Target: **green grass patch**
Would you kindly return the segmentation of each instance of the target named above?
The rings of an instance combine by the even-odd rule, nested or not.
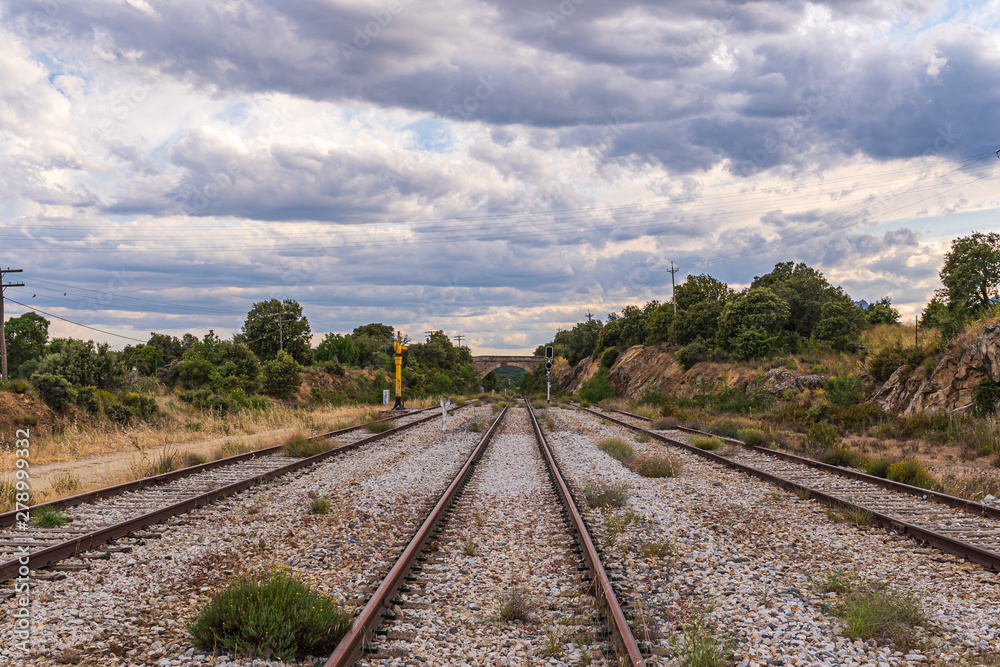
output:
[[[722,448],[724,444],[722,440],[713,436],[692,436],[692,444],[699,449],[710,451],[716,451]]]
[[[396,427],[392,420],[385,420],[383,421],[372,421],[365,425],[365,430],[370,433],[374,434],[383,433]]]
[[[831,611],[845,623],[844,633],[851,639],[874,639],[892,642],[897,649],[904,652],[915,646],[917,641],[916,630],[926,619],[921,597],[913,591],[893,589],[881,582],[864,581],[850,573],[835,572],[827,574],[819,583],[829,590],[837,594],[837,601],[831,605]]]
[[[655,541],[639,543],[638,548],[639,555],[645,558],[663,558],[676,556],[679,552],[676,544],[673,540],[667,539]]]
[[[630,444],[619,438],[607,438],[600,440],[597,444],[598,448],[625,465],[630,466],[635,459],[635,453],[633,448]]]
[[[277,570],[265,574],[245,575],[232,582],[186,625],[195,646],[206,651],[214,651],[221,647],[238,655],[259,656],[284,660],[313,655],[330,654],[354,622],[352,613],[343,609],[333,600],[310,589],[287,573]]]
[[[57,528],[67,524],[70,520],[69,516],[61,509],[50,506],[43,506],[32,511],[32,515],[31,523],[36,526],[46,528]]]
[[[676,428],[680,422],[677,419],[669,417],[661,417],[652,421],[649,426],[654,430],[670,430]]]

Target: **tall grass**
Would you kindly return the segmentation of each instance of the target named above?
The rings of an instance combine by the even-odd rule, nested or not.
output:
[[[632,446],[625,441],[619,438],[607,438],[600,440],[597,444],[598,448],[625,465],[630,466],[634,460],[636,455]]]

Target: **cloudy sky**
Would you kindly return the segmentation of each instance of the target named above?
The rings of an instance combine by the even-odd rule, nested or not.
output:
[[[869,1],[773,2],[590,0],[371,0],[5,0],[0,9],[0,266],[22,268],[26,287],[8,290],[8,298],[103,332],[57,321],[51,332],[125,345],[152,332],[232,335],[253,302],[275,297],[300,300],[317,335],[375,321],[394,324],[418,340],[428,328],[464,335],[475,353],[528,353],[560,327],[634,303],[670,299],[671,261],[684,275],[707,273],[740,287],[782,260],[806,261],[859,300],[889,296],[907,317],[919,312],[938,285],[937,272],[951,238],[1000,226],[1000,2]],[[25,312],[24,306],[7,301],[8,316]]]

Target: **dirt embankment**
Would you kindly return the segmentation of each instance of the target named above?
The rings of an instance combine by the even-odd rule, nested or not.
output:
[[[761,370],[729,364],[710,362],[700,362],[685,371],[675,359],[673,350],[663,346],[650,347],[633,346],[622,353],[608,372],[608,377],[619,396],[629,399],[639,399],[648,391],[688,398],[708,390],[717,390],[723,386],[745,388],[761,374]],[[591,359],[586,359],[573,368],[567,368],[556,376],[556,383],[564,392],[577,393],[584,382],[594,376],[599,368],[599,361]]]

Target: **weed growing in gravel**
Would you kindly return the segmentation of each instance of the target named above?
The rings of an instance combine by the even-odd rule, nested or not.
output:
[[[723,441],[716,437],[708,436],[694,436],[692,439],[692,444],[699,449],[710,451],[715,451],[722,448],[724,445]]]
[[[478,433],[482,431],[483,427],[480,422],[471,422],[468,426],[468,430],[471,432]]]
[[[581,408],[589,408],[591,407],[591,403],[587,401],[580,401],[579,405],[580,405]]]
[[[329,442],[321,439],[311,440],[307,439],[303,434],[294,434],[284,445],[284,455],[291,457],[303,458],[316,455],[327,450]]]
[[[555,421],[553,415],[547,415],[545,419],[546,430],[550,433],[555,432]]]
[[[597,444],[598,448],[628,467],[635,460],[635,454],[634,450],[630,444],[619,438],[606,438],[601,440]]]
[[[463,553],[467,556],[475,556],[477,549],[475,542],[470,538],[465,541],[463,548]]]
[[[844,509],[843,513],[846,518],[857,526],[865,526],[870,525],[873,519],[873,515],[871,511],[861,508],[851,507],[849,506]]]
[[[848,590],[857,583],[857,575],[839,568],[836,568],[825,572],[813,579],[813,583],[817,586],[827,591],[835,593],[842,593]]]
[[[563,637],[563,630],[557,625],[554,624],[545,631],[545,646],[542,650],[543,655],[550,657],[556,657],[561,656],[565,653]]]
[[[652,478],[677,477],[680,473],[682,465],[679,460],[668,456],[644,456],[635,460],[632,466],[633,470],[638,474],[644,477]]]
[[[636,441],[642,444],[646,444],[649,440],[648,436],[644,433],[640,432],[636,437]]]
[[[675,542],[671,538],[657,541],[639,543],[638,550],[641,557],[648,558],[662,558],[673,557],[678,554],[678,548]]]
[[[182,467],[190,467],[203,464],[208,461],[207,457],[193,452],[188,452],[183,455],[182,462]]]
[[[374,434],[383,433],[396,427],[392,421],[373,421],[365,425],[365,430],[370,433]]]
[[[547,405],[546,401],[542,400],[535,400],[531,405],[534,410],[541,410],[546,409]]]
[[[782,494],[778,491],[772,491],[771,496],[772,500],[776,501],[780,501],[782,498]]]
[[[707,616],[710,610],[697,610],[690,613],[682,625],[682,633],[680,641],[672,640],[673,650],[681,665],[688,667],[726,667],[734,647],[732,640],[722,636],[717,627]]]
[[[650,428],[656,430],[669,430],[675,428],[679,422],[675,419],[667,417],[662,417],[655,420],[650,423]]]
[[[332,652],[341,638],[354,623],[352,614],[338,606],[332,599],[313,591],[287,573],[277,570],[264,574],[245,575],[232,582],[196,616],[186,626],[196,647],[212,652],[220,647],[239,655],[273,657],[284,660]]]
[[[795,493],[799,500],[808,501],[811,497],[811,493],[809,489],[798,487],[800,488],[796,488]]]
[[[486,523],[486,513],[482,508],[478,507],[474,511],[474,517],[476,525],[480,527],[484,526]]]
[[[907,590],[895,590],[881,582],[864,581],[852,573],[834,572],[826,574],[826,581],[819,583],[839,596],[829,610],[845,623],[845,634],[852,639],[878,639],[891,641],[899,651],[907,651],[916,644],[915,629],[926,620],[921,598],[917,593]]]
[[[827,518],[833,523],[840,523],[844,521],[844,517],[838,512],[832,508],[827,508],[826,513]]]
[[[643,520],[641,516],[632,510],[628,510],[623,513],[616,513],[609,511],[605,512],[604,517],[604,525],[607,532],[607,541],[610,546],[614,546],[619,538],[627,529],[631,525],[641,523]]]
[[[32,511],[32,524],[39,527],[50,528],[55,528],[63,526],[70,521],[69,516],[61,509],[50,506],[43,506]]]
[[[525,589],[519,586],[515,586],[510,588],[497,599],[496,619],[501,622],[524,621],[529,620],[533,607],[533,602]]]
[[[329,498],[314,493],[310,493],[309,512],[310,514],[321,515],[325,515],[329,513],[331,509],[331,503]]]
[[[602,507],[622,507],[627,504],[629,496],[629,488],[627,484],[623,483],[610,484],[597,481],[588,481],[584,486],[583,491],[585,499],[589,506],[593,508]]]
[[[52,490],[59,494],[67,494],[78,489],[80,485],[79,479],[75,476],[73,472],[67,470],[59,473],[54,477],[51,483]]]

